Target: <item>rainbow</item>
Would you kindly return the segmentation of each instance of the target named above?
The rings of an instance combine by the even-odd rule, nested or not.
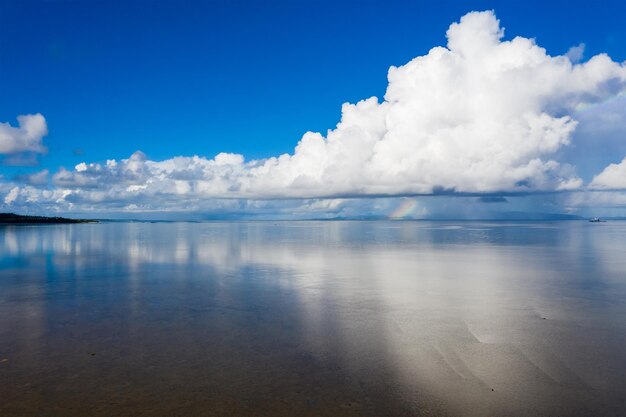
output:
[[[401,203],[393,212],[389,214],[388,218],[393,219],[400,219],[405,218],[411,215],[418,206],[417,200],[410,199]]]

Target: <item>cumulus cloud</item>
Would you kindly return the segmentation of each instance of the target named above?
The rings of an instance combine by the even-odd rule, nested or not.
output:
[[[626,189],[626,158],[619,163],[615,164],[611,164],[605,168],[602,172],[593,178],[590,187],[596,189]]]
[[[20,175],[17,178],[18,181],[24,182],[28,184],[33,185],[39,186],[47,184],[48,182],[49,171],[45,168],[44,170],[30,174]]]
[[[182,157],[154,162],[138,151],[126,159],[94,163],[83,162],[70,169],[61,169],[52,176],[54,189],[21,189],[11,197],[13,202],[40,194],[75,207],[109,206],[142,208],[199,207],[208,199],[240,199],[341,198],[361,196],[426,195],[445,193],[492,194],[577,190],[584,184],[572,165],[557,156],[569,145],[577,125],[576,109],[598,103],[626,91],[626,67],[603,54],[592,57],[584,63],[575,63],[582,57],[583,47],[562,56],[551,56],[532,39],[518,37],[503,41],[504,31],[493,11],[469,13],[448,28],[446,47],[436,47],[400,67],[391,67],[388,74],[388,87],[383,100],[374,97],[343,106],[339,123],[325,134],[306,132],[292,153],[266,159],[246,161],[242,155],[222,153],[211,159],[202,156]]]
[[[27,115],[21,115],[17,117],[18,123],[18,127],[14,127],[7,123],[0,123],[0,154],[5,155],[11,155],[25,152],[46,153],[46,148],[42,143],[42,138],[47,135],[48,131],[45,118],[40,114],[29,114]]]

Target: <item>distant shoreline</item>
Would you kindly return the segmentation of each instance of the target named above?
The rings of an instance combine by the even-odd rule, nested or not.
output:
[[[0,225],[3,224],[62,224],[85,223],[93,223],[98,222],[98,220],[86,219],[72,219],[59,217],[32,216],[13,214],[15,213],[0,213]]]
[[[0,213],[0,226],[7,225],[52,224],[102,223],[189,223],[222,222],[266,222],[270,223],[285,222],[374,222],[382,221],[397,222],[458,222],[462,223],[469,222],[536,222],[569,221],[586,221],[590,219],[580,216],[552,214],[538,215],[530,215],[526,217],[516,216],[497,218],[477,218],[473,219],[443,218],[424,218],[420,219],[406,218],[391,218],[380,216],[343,217],[321,218],[309,218],[291,219],[281,218],[277,219],[267,218],[208,218],[202,219],[192,218],[170,219],[148,219],[134,218],[112,219],[107,218],[93,219],[76,219],[61,217],[18,215],[14,213]],[[626,217],[602,217],[602,221],[625,221]]]

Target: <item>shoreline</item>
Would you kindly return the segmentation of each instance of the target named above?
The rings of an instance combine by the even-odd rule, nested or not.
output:
[[[0,225],[16,225],[39,224],[63,224],[86,223],[97,223],[99,220],[89,219],[74,219],[59,217],[34,216],[20,215],[12,213],[0,213]]]

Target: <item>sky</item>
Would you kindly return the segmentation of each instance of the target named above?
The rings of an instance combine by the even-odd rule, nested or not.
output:
[[[625,3],[617,1],[522,2],[278,1],[160,1],[0,0],[0,210],[32,214],[65,213],[83,216],[163,218],[324,218],[328,217],[463,218],[533,217],[538,213],[626,216],[626,52]]]

